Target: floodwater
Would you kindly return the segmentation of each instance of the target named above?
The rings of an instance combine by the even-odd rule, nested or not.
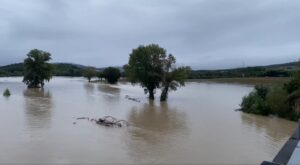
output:
[[[161,103],[157,100],[153,102],[149,101],[144,94],[142,88],[124,83],[112,86],[98,83],[89,84],[82,78],[55,78],[43,89],[27,89],[25,85],[21,83],[21,78],[0,78],[0,94],[7,88],[11,89],[12,96],[8,98],[0,96],[0,164],[133,164],[258,164],[265,160],[271,160],[296,128],[296,123],[274,117],[265,117],[241,113],[235,111],[239,106],[243,96],[252,90],[251,86],[235,84],[200,83],[194,82],[187,83],[186,87],[182,88],[175,92],[171,92],[167,103]],[[86,120],[76,120],[77,117],[86,117],[99,118],[107,115],[126,120],[130,123],[130,127],[116,128],[109,128],[97,125]],[[126,99],[126,94],[142,101],[136,102]]]

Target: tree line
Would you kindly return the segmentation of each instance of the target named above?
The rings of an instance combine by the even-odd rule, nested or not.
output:
[[[174,92],[179,87],[184,86],[187,78],[190,71],[190,67],[176,67],[176,58],[171,54],[167,54],[167,50],[156,44],[145,45],[147,46],[142,45],[137,48],[132,50],[132,52],[129,56],[129,62],[124,67],[125,72],[122,74],[126,76],[127,80],[133,84],[138,83],[143,87],[146,94],[149,94],[149,99],[154,101],[156,90],[161,89],[162,90],[160,98],[160,101],[167,101],[169,91],[173,90]],[[50,53],[42,50],[34,49],[27,54],[27,57],[24,61],[23,65],[24,70],[23,74],[24,74],[23,82],[30,88],[44,88],[45,82],[49,82],[54,74],[55,67],[48,62],[52,59]],[[91,82],[93,77],[97,77],[101,80],[104,79],[111,84],[117,83],[122,75],[121,71],[117,68],[113,67],[108,67],[102,71],[98,71],[94,68],[87,68],[82,71],[81,75]]]

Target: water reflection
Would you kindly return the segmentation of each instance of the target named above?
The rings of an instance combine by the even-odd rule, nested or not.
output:
[[[87,94],[90,95],[92,95],[94,92],[94,84],[90,83],[85,83],[84,85],[84,89],[85,89]]]
[[[99,92],[101,92],[106,100],[109,101],[118,101],[120,97],[120,89],[118,87],[112,86],[108,84],[98,84],[98,88]]]
[[[139,108],[133,108],[129,116],[129,123],[133,125],[132,129],[129,129],[129,139],[130,137],[129,148],[130,154],[136,159],[140,159],[153,158],[157,157],[161,158],[163,154],[167,153],[171,149],[176,138],[179,138],[183,135],[187,134],[187,131],[184,113],[180,113],[175,109],[169,107],[167,103],[161,103],[160,106],[156,106],[152,101]]]
[[[43,89],[28,89],[23,92],[25,101],[25,109],[26,107],[25,116],[26,116],[29,128],[41,128],[41,129],[45,128],[49,128],[51,123],[52,110],[53,104],[51,99],[51,95],[50,91],[47,91]]]

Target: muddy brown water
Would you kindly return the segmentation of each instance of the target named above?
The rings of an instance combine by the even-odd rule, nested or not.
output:
[[[109,163],[116,164],[245,164],[258,164],[264,160],[271,160],[296,128],[296,123],[274,117],[264,117],[233,111],[238,108],[243,96],[250,92],[253,87],[244,85],[234,84],[200,83],[194,82],[187,83],[186,87],[182,88],[175,92],[171,92],[168,103],[161,103],[157,100],[150,103],[140,87],[125,83],[121,83],[117,85],[95,84],[88,84],[83,78],[59,78],[55,77],[43,90],[27,89],[25,85],[21,83],[21,78],[0,78],[0,90],[1,94],[7,87],[11,90],[12,96],[8,98],[0,96],[0,164],[105,164]],[[76,120],[77,117],[101,117],[108,115],[127,120],[130,124],[128,128],[108,128],[94,124],[86,120]],[[126,95],[139,99],[142,102],[136,102],[126,99]]]

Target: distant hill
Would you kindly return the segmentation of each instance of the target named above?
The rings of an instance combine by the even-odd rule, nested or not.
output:
[[[220,78],[243,77],[287,77],[291,75],[295,71],[300,69],[300,62],[289,62],[291,63],[278,64],[263,66],[250,67],[230,69],[212,70],[194,70],[190,73],[189,77],[190,79],[211,78]],[[76,77],[81,76],[82,71],[91,66],[86,66],[77,64],[67,63],[54,63],[55,70],[54,73],[55,76],[69,76]],[[0,77],[15,76],[23,76],[23,63],[17,63],[0,67]],[[98,71],[105,69],[101,68],[91,67]],[[116,67],[119,68],[123,72],[122,67]]]
[[[82,70],[83,70],[87,68],[87,66],[80,65],[67,63],[53,63],[55,69],[54,72],[55,77],[56,76],[71,76],[75,77],[77,76],[81,76]],[[16,63],[18,64],[13,64],[5,66],[0,67],[0,75],[1,77],[6,76],[22,76],[23,74],[23,70],[24,66],[23,63]]]
[[[193,70],[189,76],[190,79],[212,78],[221,78],[242,77],[288,77],[292,75],[296,70],[300,70],[300,62],[289,62],[291,63],[277,64],[265,66],[261,66],[249,67],[230,69],[216,70]]]

